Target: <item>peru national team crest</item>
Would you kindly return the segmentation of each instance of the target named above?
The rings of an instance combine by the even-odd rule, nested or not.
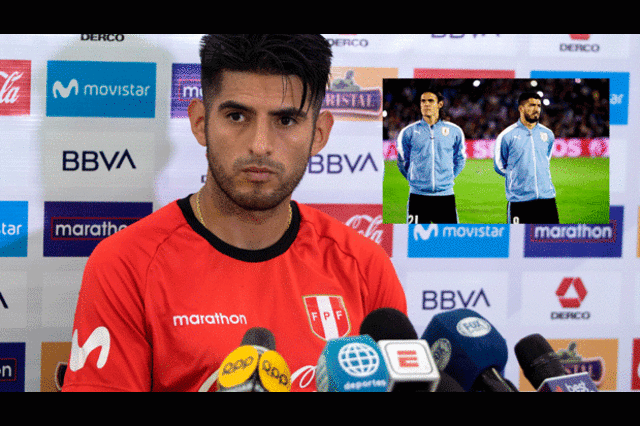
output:
[[[314,296],[303,296],[308,316],[312,330],[317,336],[326,341],[332,339],[346,336],[350,330],[350,322],[348,316],[342,297],[334,295],[316,295]]]

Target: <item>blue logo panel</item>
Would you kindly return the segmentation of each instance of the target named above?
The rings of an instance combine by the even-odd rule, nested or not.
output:
[[[611,206],[609,224],[571,224],[549,225],[525,225],[524,257],[621,257],[622,253],[623,218],[623,206]]]
[[[56,61],[48,61],[47,72],[46,114],[51,117],[110,117],[155,118],[156,82],[156,63],[120,62]]]
[[[107,237],[148,215],[152,212],[152,202],[45,202],[44,223],[44,241],[43,256],[48,257],[76,257],[89,256],[98,243]]]
[[[408,239],[408,258],[507,258],[509,254],[509,225],[470,225],[454,224],[450,225],[438,224],[431,224],[427,225],[408,225],[409,232]]]
[[[27,257],[28,228],[28,201],[0,201],[0,257]]]
[[[8,343],[0,342],[0,392],[25,392],[25,354],[26,344],[23,342],[14,342]]]
[[[628,125],[629,91],[630,72],[597,72],[575,71],[545,71],[539,70],[537,71],[531,71],[531,78],[608,78],[610,81],[610,93],[609,91],[610,100],[609,104],[610,108],[610,125]]]

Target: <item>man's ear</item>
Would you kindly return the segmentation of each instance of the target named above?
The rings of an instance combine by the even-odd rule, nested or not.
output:
[[[311,156],[318,154],[326,145],[328,141],[334,122],[334,117],[330,111],[323,111],[319,113],[316,123],[315,129],[315,133],[313,139],[311,150]]]
[[[206,148],[205,126],[204,124],[206,111],[202,100],[198,99],[193,99],[190,103],[188,107],[188,114],[191,126],[191,130],[200,145]]]

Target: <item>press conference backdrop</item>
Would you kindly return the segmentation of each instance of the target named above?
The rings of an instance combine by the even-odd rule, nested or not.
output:
[[[571,372],[589,371],[600,390],[640,390],[640,271],[638,221],[640,214],[640,148],[634,138],[638,133],[640,43],[639,35],[575,34],[518,35],[496,34],[424,34],[420,35],[326,34],[333,48],[332,86],[322,105],[337,118],[327,147],[309,161],[306,175],[294,193],[294,200],[315,205],[383,246],[391,258],[407,295],[409,318],[420,335],[435,313],[456,308],[469,307],[487,318],[507,340],[510,350],[505,376],[522,389],[532,390],[522,375],[512,349],[521,337],[537,332],[546,337]],[[0,35],[0,391],[55,391],[55,367],[68,360],[76,302],[87,257],[100,240],[169,203],[200,189],[206,172],[205,152],[191,134],[186,109],[192,98],[201,96],[198,48],[201,35],[60,34],[56,35]],[[383,80],[402,78],[608,79],[609,134],[606,144],[580,155],[609,158],[609,223],[544,226],[495,224],[417,225],[383,223],[382,190],[385,165],[393,167],[393,133],[383,129],[384,112]],[[566,138],[553,150],[567,154],[581,150],[583,141]],[[477,149],[490,149],[493,140],[481,138]]]

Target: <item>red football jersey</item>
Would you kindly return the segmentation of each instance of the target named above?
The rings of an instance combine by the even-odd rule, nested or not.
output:
[[[91,254],[86,265],[74,320],[71,353],[62,391],[112,390],[117,391],[196,391],[209,389],[210,378],[228,354],[239,347],[244,333],[251,327],[265,327],[275,335],[276,350],[286,361],[292,376],[292,391],[315,391],[315,366],[328,339],[358,334],[361,322],[369,312],[381,307],[393,307],[406,314],[406,298],[389,257],[381,247],[335,219],[311,207],[292,202],[293,221],[278,243],[261,250],[244,250],[228,245],[207,230],[196,218],[187,197],[170,204],[102,241]]]

